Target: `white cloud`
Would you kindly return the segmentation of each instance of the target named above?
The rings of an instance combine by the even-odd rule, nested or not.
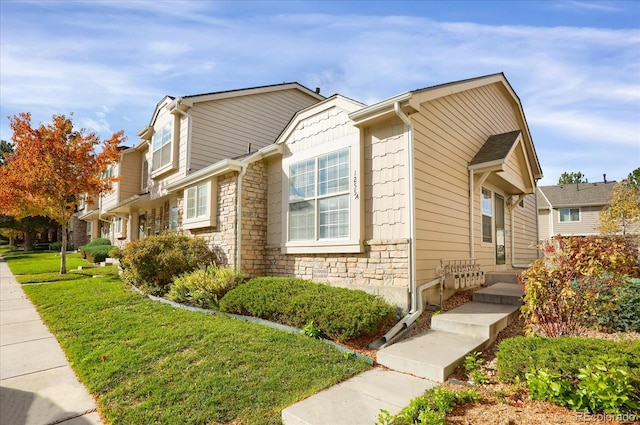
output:
[[[219,13],[225,5],[207,2],[124,2],[99,2],[99,14],[92,10],[94,2],[77,3],[60,15],[49,2],[37,3],[50,9],[45,24],[35,15],[31,27],[20,20],[3,19],[0,39],[1,71],[0,86],[3,117],[26,109],[40,114],[43,121],[53,112],[75,111],[85,126],[104,132],[124,128],[131,139],[137,130],[147,124],[156,104],[165,94],[185,95],[297,80],[313,89],[318,85],[326,96],[338,92],[367,104],[411,89],[503,71],[521,98],[544,167],[563,168],[554,157],[577,158],[585,163],[595,155],[613,160],[596,149],[604,142],[629,150],[640,145],[640,30],[629,30],[509,25],[496,26],[467,23],[446,23],[419,16],[388,16],[308,14],[256,14],[237,16]],[[583,154],[565,155],[558,149],[565,144],[588,146]],[[607,8],[607,3],[562,2],[555,5],[576,8],[592,7]],[[6,121],[0,124],[1,138],[9,138]],[[103,116],[94,113],[102,107]]]

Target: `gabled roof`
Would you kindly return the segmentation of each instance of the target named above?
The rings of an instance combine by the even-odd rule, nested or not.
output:
[[[476,165],[500,161],[504,161],[513,148],[518,139],[518,136],[522,133],[519,129],[511,132],[490,136],[485,143],[472,160],[469,165]]]
[[[335,94],[319,102],[299,111],[295,114],[281,133],[277,138],[275,142],[277,144],[283,143],[295,129],[299,122],[323,111],[333,108],[339,108],[349,113],[350,113],[361,108],[365,105],[348,97],[337,94]]]
[[[319,94],[319,89],[314,91],[296,82],[259,86],[247,88],[213,92],[203,94],[189,95],[181,97],[183,105],[190,106],[198,102],[201,102],[257,94],[292,89],[297,89],[319,100],[325,99],[325,96]]]
[[[143,128],[137,133],[141,138],[150,137],[149,129],[152,128],[161,109],[168,102],[172,102],[172,106],[177,106],[182,105],[181,109],[186,111],[196,103],[252,95],[278,91],[295,89],[319,100],[323,100],[326,98],[319,93],[319,89],[314,91],[296,82],[290,82],[288,83],[260,86],[238,89],[213,92],[201,94],[189,95],[181,97],[165,96],[157,103],[148,126]]]
[[[614,181],[605,182],[585,183],[548,186],[541,186],[537,188],[544,195],[538,197],[538,209],[547,209],[551,206],[553,208],[590,206],[602,206],[608,204],[611,198],[613,188],[616,182]]]
[[[427,87],[403,93],[350,113],[350,117],[356,125],[364,125],[369,121],[389,117],[395,114],[394,109],[397,103],[406,114],[419,110],[421,104],[440,98],[465,91],[493,84],[498,84],[503,88],[512,102],[521,121],[523,143],[528,156],[534,179],[542,179],[542,170],[533,144],[532,139],[520,100],[503,73],[497,73],[489,75],[451,82]]]

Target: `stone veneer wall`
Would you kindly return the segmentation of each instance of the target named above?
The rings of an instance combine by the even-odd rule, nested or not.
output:
[[[243,179],[242,194],[242,228],[241,251],[241,269],[245,277],[265,276],[266,272],[266,263],[265,250],[267,234],[267,194],[268,176],[266,164],[260,160],[249,165]]]
[[[293,276],[331,285],[355,289],[360,289],[370,293],[383,296],[386,300],[404,309],[408,308],[408,239],[399,240],[370,240],[365,242],[365,248],[363,253],[355,254],[282,254],[279,246],[266,246],[266,253],[267,265],[266,274],[273,276]]]
[[[218,203],[216,221],[216,227],[212,228],[194,229],[188,232],[195,236],[204,238],[216,254],[217,260],[217,264],[221,266],[235,266],[236,238],[236,200],[237,172],[230,172],[218,177],[217,201]],[[184,212],[184,196],[181,196],[178,200],[179,218]]]

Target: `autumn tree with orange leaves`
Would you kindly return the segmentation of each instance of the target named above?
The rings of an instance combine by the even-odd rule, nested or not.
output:
[[[30,113],[21,113],[10,119],[10,126],[13,131],[12,142],[14,152],[5,158],[6,162],[0,169],[0,212],[19,218],[36,215],[43,215],[59,223],[62,227],[62,242],[60,274],[66,273],[66,255],[68,226],[81,196],[95,196],[109,189],[118,178],[104,176],[103,172],[120,156],[117,146],[126,139],[121,130],[102,143],[94,133],[85,134],[85,130],[74,130],[72,119],[62,115],[53,115],[51,123],[32,126]]]

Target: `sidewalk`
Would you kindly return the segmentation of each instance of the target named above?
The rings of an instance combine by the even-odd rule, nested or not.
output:
[[[93,399],[77,378],[57,341],[43,323],[35,308],[16,281],[4,259],[0,258],[0,425],[47,425],[51,424],[80,425],[102,424]]]

